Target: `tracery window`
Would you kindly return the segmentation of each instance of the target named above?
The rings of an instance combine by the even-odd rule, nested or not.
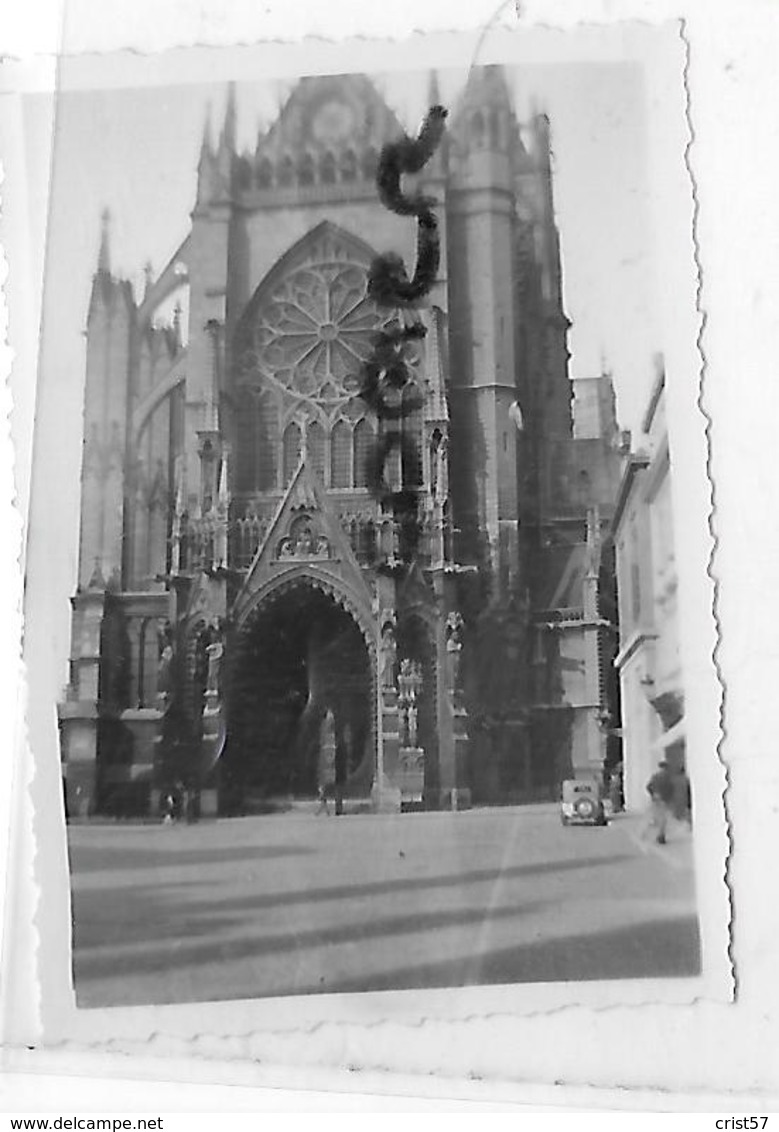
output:
[[[297,468],[300,459],[301,449],[301,431],[298,425],[292,421],[287,427],[284,433],[283,444],[283,469],[284,485],[288,484]]]
[[[315,180],[315,169],[313,157],[306,152],[301,159],[298,170],[298,177],[300,185],[313,185]]]
[[[267,189],[271,187],[273,183],[273,168],[271,163],[267,158],[263,158],[258,165],[256,176],[257,187],[260,189]]]
[[[277,487],[278,473],[279,416],[277,403],[273,397],[267,395],[258,399],[256,412],[258,417],[255,434],[256,456],[256,470],[255,487],[261,491],[272,490]]]
[[[357,160],[355,154],[352,150],[347,150],[343,155],[341,159],[341,179],[345,182],[350,182],[356,180],[357,172]]]
[[[325,464],[325,434],[322,426],[317,420],[308,424],[306,435],[307,459],[309,465],[319,477],[320,481],[324,482]]]
[[[352,477],[351,472],[351,431],[346,421],[338,421],[333,428],[331,434],[331,486],[335,488],[347,488],[351,486]]]
[[[336,182],[336,165],[335,158],[332,152],[327,151],[322,158],[320,168],[320,179],[323,184],[332,184]]]
[[[324,224],[287,257],[285,270],[273,274],[242,321],[236,343],[240,387],[252,391],[248,418],[239,407],[237,420],[241,490],[274,491],[288,484],[299,462],[304,430],[307,457],[326,485],[338,489],[367,486],[367,455],[374,437],[374,426],[359,395],[362,365],[371,352],[373,333],[392,319],[367,298],[367,272],[371,251],[330,224]],[[420,351],[409,351],[412,370],[419,369]],[[417,419],[410,426],[418,432]],[[282,420],[288,422],[282,436]]]
[[[368,485],[368,457],[373,444],[374,431],[367,419],[361,419],[354,429],[354,480],[355,486],[364,487]]]
[[[266,388],[274,386],[299,398],[316,402],[330,413],[358,391],[361,368],[371,349],[371,335],[385,320],[366,296],[367,276],[365,265],[354,262],[347,249],[326,232],[313,244],[306,260],[290,270],[276,286],[257,312],[252,334],[251,365]]]
[[[285,156],[281,162],[278,174],[278,184],[282,187],[289,187],[294,183],[295,173],[293,159],[289,156]]]

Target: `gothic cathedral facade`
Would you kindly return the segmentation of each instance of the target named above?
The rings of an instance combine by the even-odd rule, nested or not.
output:
[[[218,140],[204,136],[189,234],[140,299],[111,270],[107,221],[89,306],[78,589],[74,596],[70,683],[58,710],[69,815],[154,813],[174,788],[186,788],[204,812],[256,812],[330,792],[341,809],[447,808],[553,798],[564,778],[600,775],[606,754],[605,704],[613,644],[605,539],[619,480],[618,438],[610,377],[570,381],[559,240],[554,217],[549,122],[541,115],[520,128],[501,67],[474,68],[450,120],[444,143],[420,178],[436,200],[443,249],[438,280],[418,313],[426,332],[412,352],[408,388],[413,406],[402,424],[417,458],[391,457],[385,474],[416,493],[418,534],[412,560],[400,553],[398,524],[369,491],[368,464],[380,427],[360,396],[361,368],[386,317],[365,293],[368,270],[375,254],[394,249],[413,267],[415,225],[380,206],[375,179],[378,153],[404,130],[367,77],[303,78],[251,154],[237,151],[234,92]],[[186,288],[188,328],[178,306],[170,325],[160,325],[159,311]]]

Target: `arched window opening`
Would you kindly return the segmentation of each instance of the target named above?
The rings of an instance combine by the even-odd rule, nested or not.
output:
[[[347,488],[351,486],[351,431],[346,421],[338,421],[331,432],[331,488]]]
[[[273,184],[273,168],[271,163],[268,158],[263,158],[258,164],[256,176],[256,184],[259,189],[264,190],[271,188]]]
[[[285,156],[281,162],[278,174],[278,184],[282,187],[289,187],[293,185],[295,178],[294,164],[290,156]]]
[[[315,169],[313,157],[308,152],[301,157],[298,169],[298,177],[300,186],[309,186],[314,184],[315,180]]]
[[[287,427],[284,433],[283,446],[283,476],[285,487],[290,481],[298,466],[301,452],[301,431],[298,425],[292,421]]]
[[[354,430],[353,446],[354,458],[354,486],[359,487],[368,487],[368,458],[373,445],[374,431],[369,422],[364,418],[359,421]]]
[[[239,159],[237,164],[236,177],[237,184],[239,189],[244,191],[251,188],[252,178],[252,170],[249,161],[245,159]]]
[[[256,454],[255,461],[256,473],[254,485],[259,491],[268,491],[277,489],[277,457],[279,438],[279,421],[278,407],[274,399],[267,396],[258,401],[256,407]]]
[[[322,483],[324,483],[325,469],[325,436],[323,427],[319,422],[313,421],[308,424],[306,433],[307,451],[307,464],[316,474]]]
[[[320,166],[320,179],[323,184],[331,184],[335,183],[337,178],[336,163],[335,158],[332,152],[328,151],[323,155]]]
[[[376,538],[376,530],[375,525],[372,519],[368,518],[361,523],[359,531],[358,555],[359,559],[367,564],[372,564],[375,560],[377,555]]]
[[[356,180],[357,172],[357,162],[355,154],[353,150],[346,150],[342,156],[341,161],[341,179],[345,182],[352,182]]]
[[[245,392],[239,396],[235,418],[236,436],[236,476],[239,491],[250,491],[255,487],[257,480],[256,458],[258,449],[256,435],[258,404],[249,392]]]

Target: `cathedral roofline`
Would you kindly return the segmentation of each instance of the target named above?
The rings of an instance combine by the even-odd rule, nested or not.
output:
[[[257,153],[279,156],[288,151],[294,154],[306,149],[319,152],[329,149],[336,151],[351,147],[358,151],[372,144],[379,147],[387,141],[405,134],[404,127],[366,74],[307,76],[300,79],[281,108],[277,117],[265,134],[257,140]]]

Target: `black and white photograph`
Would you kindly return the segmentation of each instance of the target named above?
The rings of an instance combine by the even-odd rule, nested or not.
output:
[[[352,66],[270,74],[246,65],[167,76],[164,59],[142,81],[122,81],[122,58],[108,80],[65,83],[57,98],[38,379],[56,406],[56,510],[44,544],[68,566],[68,588],[51,614],[51,653],[62,679],[56,714],[67,847],[72,982],[78,1011],[453,988],[626,983],[651,998],[655,984],[693,986],[704,969],[695,852],[702,779],[688,754],[678,566],[673,391],[698,381],[667,361],[652,184],[652,104],[638,44],[662,33],[643,27],[607,53],[558,58],[545,40],[477,58],[404,67],[402,46],[383,69],[377,51]]]

